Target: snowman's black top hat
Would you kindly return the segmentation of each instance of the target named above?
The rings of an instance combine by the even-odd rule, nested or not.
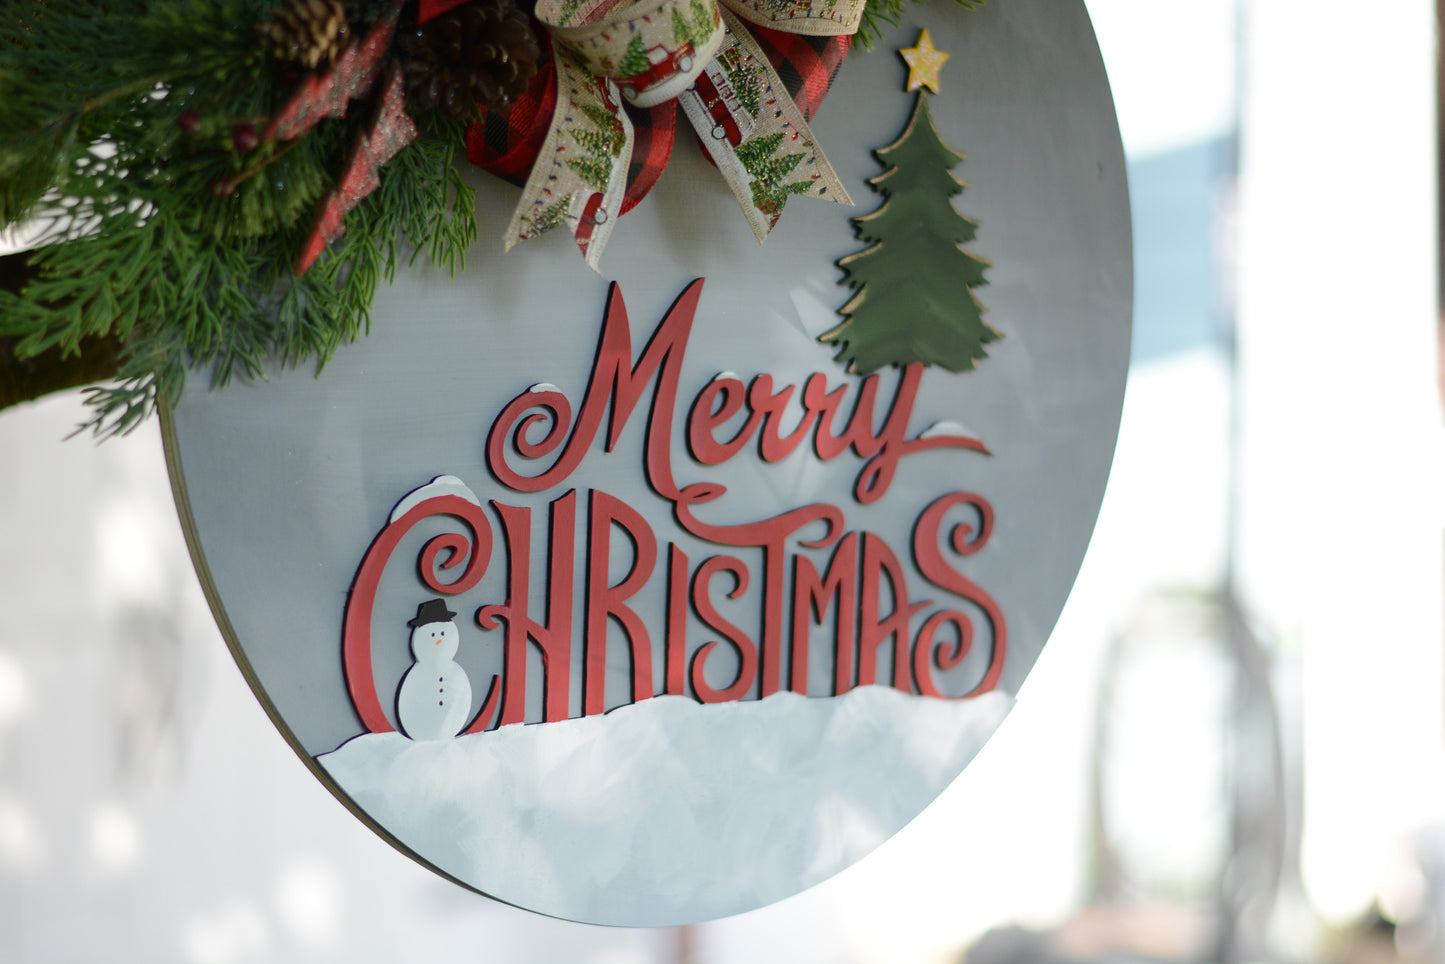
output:
[[[434,598],[426,601],[419,606],[416,616],[406,624],[413,628],[430,623],[451,621],[457,614],[449,610],[441,598]]]

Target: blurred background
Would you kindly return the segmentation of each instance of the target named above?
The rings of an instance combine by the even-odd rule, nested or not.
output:
[[[0,961],[444,961],[711,964],[715,962],[1021,962],[1445,962],[1445,496],[1437,288],[1437,9],[1427,0],[1364,4],[1332,0],[1090,0],[1128,151],[1137,254],[1134,354],[1115,466],[1098,528],[1069,605],[1008,721],[966,773],[896,839],[839,876],[795,898],[747,915],[679,930],[631,931],[557,922],[476,897],[419,868],[353,820],[286,747],[246,688],[209,615],[180,537],[155,425],[115,442],[61,441],[82,418],[74,394],[0,413],[0,911]]]

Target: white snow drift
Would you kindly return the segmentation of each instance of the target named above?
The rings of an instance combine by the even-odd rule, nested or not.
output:
[[[612,925],[658,925],[730,915],[784,898],[837,872],[866,854],[908,822],[969,762],[1002,720],[1012,700],[997,692],[963,702],[927,699],[871,685],[832,699],[780,693],[763,700],[706,706],[682,697],[658,697],[599,716],[538,725],[515,725],[451,740],[416,743],[399,733],[361,735],[317,759],[338,786],[390,834],[430,864],[488,894],[544,913]]]

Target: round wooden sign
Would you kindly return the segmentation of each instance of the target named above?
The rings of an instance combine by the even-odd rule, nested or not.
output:
[[[1104,68],[1081,2],[1014,0],[969,10],[943,2],[916,9],[872,51],[852,51],[811,128],[817,144],[770,143],[756,163],[757,209],[787,208],[762,247],[725,183],[686,134],[653,194],[613,225],[596,273],[562,230],[501,252],[517,188],[478,174],[479,240],[458,277],[417,266],[378,293],[369,336],[339,353],[322,374],[275,366],[264,380],[211,392],[199,376],[166,421],[167,450],[196,563],[236,658],[274,721],[309,766],[354,812],[404,852],[483,894],[550,915],[606,924],[667,925],[738,913],[791,895],[855,862],[913,818],[960,772],[1001,721],[1057,619],[1089,541],[1111,463],[1128,360],[1132,276],[1125,168]],[[752,93],[722,68],[702,72],[684,94],[724,138],[744,138]],[[815,147],[826,154],[852,206],[809,189]]]

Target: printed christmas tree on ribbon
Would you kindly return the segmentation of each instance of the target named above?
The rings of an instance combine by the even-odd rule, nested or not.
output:
[[[553,39],[553,55],[558,71],[556,121],[549,129],[505,236],[507,248],[566,224],[589,266],[595,270],[620,211],[626,185],[627,165],[618,161],[631,151],[633,130],[626,113],[614,112],[619,95],[611,79],[595,77],[567,46]]]
[[[717,62],[723,69],[729,83],[743,108],[749,117],[759,116],[762,110],[762,87],[757,74],[746,67],[746,63],[737,55],[735,50],[729,50],[717,58]]]
[[[650,65],[647,59],[643,38],[641,34],[637,34],[633,38],[624,52],[617,68],[617,77],[626,78],[640,75],[647,71]]]
[[[899,139],[874,153],[888,169],[868,181],[887,201],[872,213],[851,219],[857,238],[872,245],[836,262],[846,272],[842,282],[858,292],[838,311],[846,319],[818,340],[839,345],[838,359],[852,372],[865,374],[887,365],[905,365],[916,360],[957,372],[970,370],[986,355],[985,346],[1003,336],[983,321],[986,310],[973,291],[987,283],[983,274],[991,262],[962,248],[974,239],[978,223],[957,213],[950,200],[967,186],[950,171],[965,159],[942,141],[932,122],[925,90],[918,91],[911,119]]]
[[[569,158],[566,162],[567,166],[578,173],[588,185],[599,191],[607,190],[613,167],[626,141],[625,130],[614,114],[600,106],[591,104],[578,104],[579,109],[596,127],[589,129],[579,125],[572,133],[576,142],[585,152],[585,156]]]
[[[813,187],[809,179],[786,183],[785,178],[796,168],[805,155],[802,151],[787,153],[776,153],[784,138],[783,132],[779,131],[754,140],[744,142],[735,151],[737,158],[752,179],[749,185],[754,205],[774,222],[779,218],[788,197],[807,193]]]
[[[696,49],[702,48],[711,36],[718,22],[719,15],[715,6],[711,7],[697,0],[692,1],[689,12],[685,14],[680,5],[672,10],[672,20],[673,38],[676,45],[690,44]]]

